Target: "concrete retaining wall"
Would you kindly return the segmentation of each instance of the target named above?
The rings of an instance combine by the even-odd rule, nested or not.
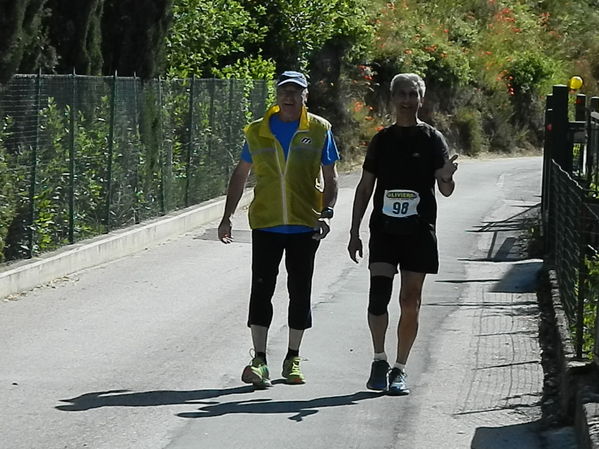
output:
[[[35,258],[4,265],[0,268],[0,297],[4,297],[24,291],[72,273],[125,256],[189,231],[194,228],[221,218],[223,213],[225,196],[128,228],[119,230],[71,245]],[[246,191],[239,204],[238,210],[250,202],[253,195],[251,191]]]

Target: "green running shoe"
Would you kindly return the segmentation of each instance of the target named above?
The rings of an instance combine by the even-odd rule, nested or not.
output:
[[[262,389],[272,386],[269,376],[269,371],[267,366],[263,359],[258,357],[254,357],[249,365],[246,366],[242,372],[241,379],[244,383],[253,384],[255,388]]]
[[[301,384],[305,383],[305,378],[300,368],[301,357],[294,357],[283,362],[282,376],[286,379],[286,383],[291,384]]]

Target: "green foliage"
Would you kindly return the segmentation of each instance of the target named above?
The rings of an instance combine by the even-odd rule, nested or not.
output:
[[[455,124],[459,133],[460,151],[469,156],[476,156],[483,151],[487,149],[488,145],[486,141],[482,127],[482,120],[480,111],[467,106],[463,106],[456,111],[455,118]]]
[[[43,29],[39,26],[43,13],[44,4],[46,0],[21,0],[19,1],[8,1],[0,2],[0,83],[4,83],[19,69],[28,50],[35,50],[35,44],[43,33]]]
[[[377,34],[376,38],[377,44],[373,52],[374,58],[381,66],[382,71],[387,73],[410,72],[417,73],[439,86],[450,88],[466,84],[472,79],[472,71],[469,60],[462,47],[450,39],[450,31],[439,18],[423,15],[417,6],[406,1],[401,6],[392,2],[384,4],[376,12]],[[453,39],[459,39],[455,33]]]
[[[260,21],[268,28],[268,33],[264,42],[265,54],[278,62],[278,69],[293,68],[308,71],[310,59],[329,41],[339,38],[346,40],[353,53],[362,55],[367,46],[366,39],[371,30],[367,20],[367,9],[370,2],[362,0],[268,0],[260,4],[264,7],[263,13],[255,9],[261,17]]]
[[[104,62],[103,73],[112,75],[117,71],[120,75],[129,76],[137,75],[145,79],[157,77],[163,72],[165,53],[165,40],[171,20],[171,7],[174,0],[104,0],[104,9],[102,17],[102,51]]]
[[[48,27],[48,40],[60,56],[57,62],[56,70],[62,73],[70,73],[74,70],[81,74],[100,75],[102,68],[102,53],[101,21],[103,9],[103,0],[46,0],[46,5],[51,14],[46,15],[44,25]]]
[[[234,64],[237,59],[244,59],[247,45],[261,41],[266,31],[264,27],[259,25],[244,7],[237,0],[176,0],[173,5],[173,22],[166,40],[167,54],[167,73],[168,77],[187,78],[193,75],[199,77],[211,75],[213,67],[220,67],[224,63]]]
[[[583,320],[583,353],[592,358],[595,342],[595,327],[597,315],[597,302],[599,299],[599,255],[592,257],[586,257],[584,261],[587,275],[585,289]]]
[[[40,112],[41,121],[48,136],[49,144],[41,147],[37,154],[37,161],[36,186],[34,200],[35,211],[33,225],[34,237],[34,252],[54,249],[68,243],[68,193],[69,177],[68,164],[69,158],[66,143],[68,126],[69,108],[63,109],[58,107],[53,99],[49,97],[47,105]]]
[[[0,262],[4,261],[5,240],[8,234],[10,224],[15,218],[17,213],[16,208],[16,192],[14,178],[14,170],[11,169],[10,156],[4,147],[3,143],[7,137],[8,130],[10,125],[10,119],[7,118],[0,121]]]
[[[272,79],[276,73],[276,65],[273,60],[267,59],[266,60],[260,55],[254,58],[244,57],[238,60],[233,63],[222,68],[213,68],[212,71],[213,75],[218,78],[229,79],[255,80]]]
[[[547,81],[553,79],[555,72],[555,68],[558,64],[557,61],[551,59],[544,55],[530,50],[514,54],[506,64],[504,70],[500,73],[501,78],[506,84],[508,91],[511,95],[525,95],[529,97],[546,85]]]

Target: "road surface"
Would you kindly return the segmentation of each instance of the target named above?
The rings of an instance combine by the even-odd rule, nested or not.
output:
[[[249,360],[250,334],[245,326],[250,276],[250,236],[244,210],[234,215],[234,243],[226,246],[215,240],[216,222],[131,256],[75,274],[0,303],[0,399],[0,448],[95,449],[274,448],[411,448],[541,448],[537,430],[542,376],[535,336],[536,320],[531,281],[540,262],[513,258],[517,217],[540,202],[541,158],[524,158],[462,161],[459,168],[455,194],[449,199],[438,196],[441,272],[426,280],[420,332],[407,367],[412,395],[394,398],[365,390],[372,353],[366,322],[368,275],[366,263],[353,264],[346,252],[352,197],[359,174],[344,175],[331,233],[319,248],[313,292],[314,328],[306,333],[302,350],[306,385],[288,386],[279,381],[280,367],[287,348],[285,276],[281,276],[275,297],[275,319],[270,332],[269,361],[275,386],[258,392],[240,382],[240,371]],[[398,317],[397,281],[391,311],[391,324]],[[390,328],[388,354],[394,356],[395,333]],[[364,242],[367,235],[366,219],[362,227]]]

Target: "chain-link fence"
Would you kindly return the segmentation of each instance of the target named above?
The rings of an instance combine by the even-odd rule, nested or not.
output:
[[[112,77],[21,75],[0,88],[0,261],[22,259],[117,228],[128,226],[223,194],[231,171],[238,159],[243,141],[243,127],[250,121],[262,115],[274,91],[267,81],[199,79],[142,81],[138,78]]]

